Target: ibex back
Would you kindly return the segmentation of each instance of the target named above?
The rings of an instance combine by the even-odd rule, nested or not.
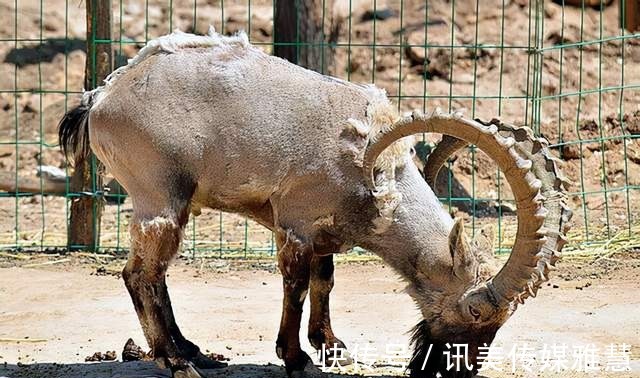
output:
[[[490,342],[515,307],[514,303],[535,293],[562,246],[569,215],[563,201],[561,178],[543,140],[535,139],[526,129],[497,127],[446,115],[399,117],[383,91],[371,86],[354,84],[312,72],[266,54],[249,44],[244,33],[228,38],[212,32],[206,37],[177,32],[150,42],[128,65],[115,71],[99,89],[85,93],[81,105],[67,114],[60,126],[61,146],[78,161],[92,150],[129,193],[135,210],[131,226],[132,250],[123,274],[148,342],[158,363],[172,369],[175,377],[201,377],[198,368],[220,367],[181,334],[173,315],[165,281],[166,267],[178,251],[183,228],[190,212],[197,215],[203,206],[246,215],[275,232],[278,249],[278,261],[284,284],[283,312],[276,348],[290,375],[316,375],[309,356],[301,350],[298,337],[303,303],[310,289],[311,308],[309,338],[314,347],[345,345],[333,334],[329,317],[329,294],[333,285],[333,254],[359,245],[379,255],[408,282],[408,291],[425,317],[414,330],[415,353],[409,367],[413,377],[472,376],[478,367],[478,347]],[[511,184],[518,207],[518,236],[509,262],[498,272],[492,254],[493,235],[487,229],[471,242],[467,241],[461,221],[452,220],[411,161],[410,146],[402,138],[421,131],[447,134],[478,146],[497,162]],[[442,351],[453,342],[469,344],[469,365],[461,371],[447,371]]]

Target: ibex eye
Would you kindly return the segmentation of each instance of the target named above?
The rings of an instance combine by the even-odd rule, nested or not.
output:
[[[477,321],[479,320],[481,315],[480,312],[471,306],[469,306],[469,313],[473,316],[475,321]]]

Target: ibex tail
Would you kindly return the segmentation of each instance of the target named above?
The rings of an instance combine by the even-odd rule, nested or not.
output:
[[[85,93],[80,104],[66,113],[60,122],[58,131],[59,141],[62,150],[67,158],[73,157],[74,165],[79,165],[90,154],[89,133],[88,127],[89,125],[89,116],[92,105],[93,107],[95,93],[93,91]]]

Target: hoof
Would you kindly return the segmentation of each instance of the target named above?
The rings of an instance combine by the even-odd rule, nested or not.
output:
[[[172,377],[175,378],[206,378],[206,376],[205,375],[200,373],[191,363],[189,363],[185,366],[177,369],[173,371]]]
[[[197,368],[204,369],[217,369],[227,367],[228,365],[227,363],[215,360],[207,356],[200,352],[196,356],[190,360]]]
[[[350,354],[348,350],[342,349],[338,355],[332,354],[327,354],[325,358],[324,365],[326,368],[335,367],[345,367],[353,364],[354,361]]]
[[[289,378],[325,378],[328,376],[319,369],[319,368],[315,366],[309,358],[304,366],[303,370],[295,370],[289,373]]]

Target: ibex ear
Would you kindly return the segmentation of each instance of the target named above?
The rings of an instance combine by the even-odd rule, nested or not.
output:
[[[453,228],[449,236],[449,247],[453,262],[453,272],[458,277],[465,280],[471,277],[475,277],[475,266],[476,260],[472,250],[469,245],[464,230],[464,223],[462,218],[456,218]]]

